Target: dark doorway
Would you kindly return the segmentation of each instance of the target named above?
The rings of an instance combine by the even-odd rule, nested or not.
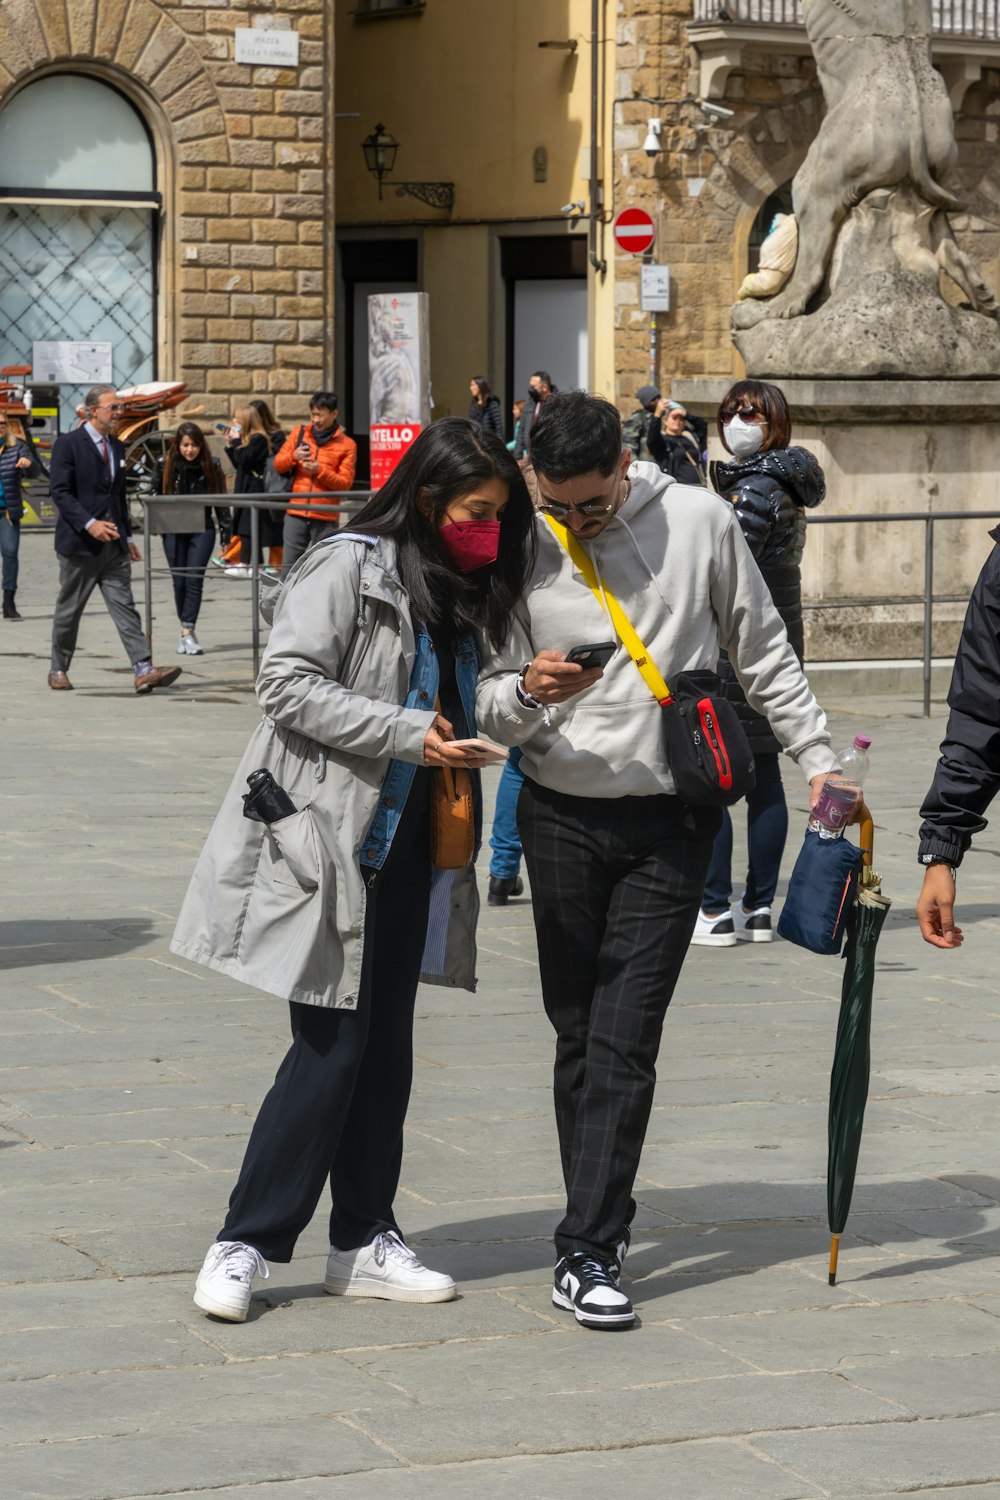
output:
[[[508,434],[512,429],[511,409],[514,399],[523,397],[531,374],[536,369],[546,370],[561,389],[586,385],[587,353],[587,243],[584,235],[502,237],[501,242],[501,271],[505,282],[506,352],[504,413]]]

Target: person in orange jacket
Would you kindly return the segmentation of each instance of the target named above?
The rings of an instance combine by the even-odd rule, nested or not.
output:
[[[317,392],[310,400],[310,424],[295,427],[274,458],[274,468],[281,475],[294,474],[292,494],[329,491],[349,491],[354,481],[357,453],[356,443],[339,428],[338,396],[332,392]],[[317,501],[299,506],[289,505],[284,521],[282,579],[306,549],[336,531],[339,524],[339,514],[319,507],[329,503]]]

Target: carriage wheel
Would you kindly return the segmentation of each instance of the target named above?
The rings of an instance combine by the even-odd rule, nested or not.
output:
[[[173,432],[151,428],[127,443],[125,452],[126,474],[126,495],[129,503],[156,493],[155,480],[157,466],[162,461],[173,438]]]

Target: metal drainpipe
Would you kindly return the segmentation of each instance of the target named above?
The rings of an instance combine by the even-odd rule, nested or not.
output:
[[[589,239],[588,256],[591,267],[602,276],[606,273],[607,263],[597,254],[598,214],[603,215],[603,206],[599,204],[600,190],[600,180],[598,168],[600,72],[600,46],[599,29],[601,0],[592,0],[591,11],[591,87],[590,116]]]

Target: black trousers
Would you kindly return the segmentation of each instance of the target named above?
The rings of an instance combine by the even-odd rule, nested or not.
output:
[[[369,1243],[380,1232],[398,1228],[392,1211],[402,1160],[404,1122],[411,1088],[413,1011],[427,929],[430,883],[427,773],[419,768],[387,860],[368,891],[362,972],[358,1007],[355,1011],[290,1004],[293,1042],[257,1115],[220,1239],[253,1245],[267,1260],[290,1262],[297,1238],[312,1218],[328,1179],[331,1191],[330,1244],[345,1251]]]
[[[526,778],[518,803],[518,822],[531,886],[544,1007],[557,1036],[554,1072],[554,1104],[568,1209],[554,1236],[558,1255],[588,1252],[610,1258],[622,1228],[636,1211],[632,1193],[651,1108],[662,1025],[693,931],[720,815],[717,809],[688,809],[674,797],[579,798],[553,792]]]

